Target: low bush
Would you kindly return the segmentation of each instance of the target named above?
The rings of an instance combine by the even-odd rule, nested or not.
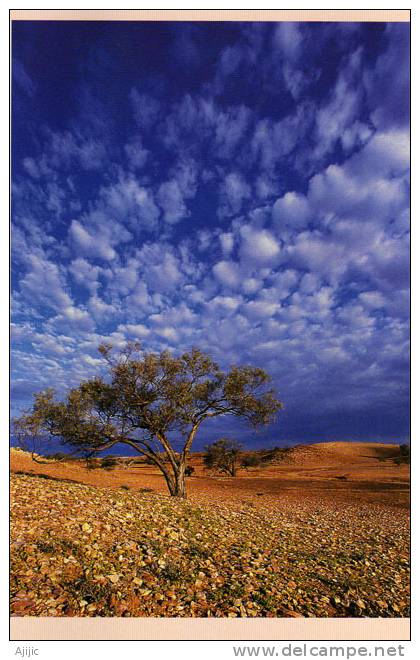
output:
[[[101,466],[103,469],[110,470],[114,469],[117,465],[117,459],[114,457],[110,456],[108,457],[104,457],[101,462]]]
[[[101,459],[95,458],[90,458],[86,459],[86,466],[88,470],[98,469],[98,468],[102,467],[102,463]]]
[[[64,452],[57,452],[47,456],[47,458],[54,460],[61,461],[68,459],[68,454],[67,454]]]
[[[410,462],[411,456],[410,445],[406,444],[401,444],[399,448],[399,455],[394,459],[394,463],[398,465],[403,464],[409,464]]]
[[[245,469],[253,467],[256,467],[260,466],[261,462],[260,457],[256,454],[248,454],[244,456],[243,457],[241,461],[241,467],[245,468]]]

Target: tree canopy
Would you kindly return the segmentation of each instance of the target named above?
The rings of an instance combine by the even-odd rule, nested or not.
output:
[[[63,401],[56,401],[52,388],[35,394],[33,408],[15,422],[16,432],[34,435],[46,434],[59,438],[66,444],[83,453],[95,453],[122,443],[149,458],[163,472],[171,494],[185,497],[185,470],[187,458],[198,429],[205,420],[225,415],[231,415],[245,419],[254,427],[269,424],[282,407],[273,390],[267,387],[270,381],[268,374],[261,368],[248,366],[233,366],[226,372],[209,356],[195,348],[177,357],[166,351],[159,353],[142,353],[139,343],[129,343],[126,348],[115,355],[111,345],[100,345],[99,350],[108,366],[108,379],[99,376],[83,382],[77,387],[70,390]]]

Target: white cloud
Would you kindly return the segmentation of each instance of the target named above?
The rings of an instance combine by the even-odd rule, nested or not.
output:
[[[328,100],[318,111],[316,117],[317,140],[314,155],[319,158],[334,148],[336,142],[345,135],[348,143],[350,133],[346,133],[354,123],[359,114],[362,97],[362,89],[359,82],[362,62],[362,50],[357,50],[350,55],[347,65],[341,70],[335,86]]]
[[[219,238],[224,256],[229,256],[233,249],[234,245],[234,236],[232,232],[224,232],[219,235]]]
[[[210,302],[209,300],[208,307],[211,309],[221,310],[228,313],[236,311],[242,302],[242,297],[224,296],[219,295],[214,297]]]
[[[173,179],[160,185],[157,196],[157,200],[164,212],[164,220],[173,225],[189,215],[187,208],[184,202],[184,198],[177,180]]]
[[[281,120],[276,122],[266,118],[259,120],[256,124],[247,155],[249,159],[255,160],[263,171],[273,176],[275,168],[284,158],[290,154],[297,144],[299,142],[303,141],[307,130],[310,125],[313,117],[313,107],[307,104],[301,103],[297,107],[294,113],[285,117]]]
[[[65,131],[61,132],[55,132],[51,131],[49,134],[49,142],[45,154],[46,160],[49,167],[55,169],[67,169],[75,163],[79,165],[85,170],[96,170],[102,167],[105,160],[105,156],[106,152],[104,144],[97,140],[92,138],[85,138],[78,132]]]
[[[70,240],[74,242],[75,248],[83,254],[101,259],[107,261],[111,261],[116,257],[116,253],[114,249],[109,243],[109,238],[105,236],[92,235],[78,220],[73,220],[70,226],[69,233]]]
[[[82,356],[82,360],[89,366],[98,367],[102,366],[102,360],[97,358],[93,358],[93,357],[87,354],[86,354]]]
[[[155,329],[156,334],[172,343],[179,341],[179,334],[175,328],[168,326],[164,326],[166,327],[159,327]]]
[[[130,168],[134,170],[141,170],[144,166],[149,156],[149,151],[143,147],[142,141],[140,136],[138,136],[132,140],[124,145],[124,150],[127,157]]]
[[[134,87],[130,93],[130,98],[135,119],[139,127],[143,129],[149,129],[158,120],[160,105],[157,99],[147,94],[140,94]]]
[[[30,157],[25,157],[22,162],[23,166],[26,171],[31,177],[35,179],[39,179],[41,175],[40,169],[38,165],[34,159]]]
[[[61,332],[69,332],[79,333],[92,332],[95,328],[95,322],[90,314],[86,310],[74,305],[70,305],[63,309],[61,313],[49,320],[46,326],[52,333]]]
[[[276,201],[272,209],[272,216],[274,221],[280,228],[284,226],[293,228],[294,229],[300,229],[305,228],[311,215],[311,211],[308,201],[305,196],[294,192],[288,192],[281,198]]]
[[[253,277],[249,278],[246,278],[242,283],[242,289],[244,293],[249,294],[251,295],[255,293],[261,288],[263,284],[263,280]]]
[[[233,262],[225,260],[222,260],[216,264],[213,268],[213,272],[219,282],[223,285],[229,287],[236,288],[240,283],[240,277],[239,268],[237,264]]]
[[[95,294],[98,290],[99,284],[98,278],[102,270],[100,267],[92,265],[85,259],[80,257],[73,260],[69,266],[69,271],[76,283],[84,287],[89,290],[91,294]]]
[[[244,201],[250,198],[251,194],[251,188],[239,173],[231,172],[225,178],[221,185],[221,193],[222,205],[220,211],[223,215],[238,214],[242,208]]]
[[[282,22],[276,25],[274,36],[274,43],[288,59],[295,60],[300,54],[302,40],[302,36],[299,23],[287,22]]]
[[[218,156],[224,159],[230,159],[243,138],[251,122],[251,118],[252,114],[249,109],[242,105],[227,109],[226,113],[221,111],[217,115],[215,130],[215,139],[216,149]]]
[[[27,256],[27,261],[28,271],[22,279],[20,283],[20,289],[25,298],[33,304],[44,305],[49,308],[56,309],[63,309],[72,304],[71,296],[66,292],[64,278],[57,265],[49,261],[40,255],[33,254]]]
[[[280,246],[273,234],[267,230],[262,230],[254,229],[250,226],[245,225],[240,231],[242,240],[240,250],[241,259],[248,263],[255,264],[259,266],[274,264],[280,253]]]
[[[135,179],[129,177],[127,178],[121,178],[118,182],[101,189],[97,206],[105,217],[114,219],[128,226],[137,233],[144,231],[150,231],[156,229],[157,223],[160,213],[151,190],[139,185]]]
[[[126,333],[130,336],[141,339],[150,336],[150,329],[140,323],[136,324],[127,324],[118,326],[118,331],[123,332],[121,333]]]
[[[249,318],[255,320],[273,316],[279,311],[281,306],[277,303],[263,300],[258,300],[254,301],[247,302],[243,307],[243,313]]]
[[[359,299],[362,303],[365,308],[369,309],[378,309],[384,307],[386,301],[382,293],[378,291],[367,291],[359,294]]]
[[[375,134],[366,146],[341,165],[331,165],[310,180],[307,199],[313,215],[317,220],[318,228],[323,226],[334,233],[328,237],[328,242],[346,243],[353,253],[356,244],[360,244],[362,235],[364,242],[370,234],[369,243],[382,231],[389,231],[391,221],[394,225],[394,231],[398,231],[398,219],[402,219],[401,227],[408,227],[403,217],[407,207],[408,185],[407,175],[408,159],[408,142],[406,133],[396,131],[388,134]],[[357,223],[363,220],[363,226]]]
[[[150,292],[154,292],[161,293],[170,291],[177,287],[182,283],[183,277],[180,261],[176,254],[167,246],[165,247],[156,243],[156,244],[146,244],[138,254],[138,261],[142,275],[147,285]]]
[[[96,321],[111,320],[115,322],[118,311],[114,305],[106,303],[106,302],[97,296],[92,296],[89,300],[87,305],[90,313]]]

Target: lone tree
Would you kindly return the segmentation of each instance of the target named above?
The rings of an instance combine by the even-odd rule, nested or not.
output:
[[[224,438],[222,438],[212,444],[205,447],[204,462],[206,467],[233,477],[235,477],[240,459],[241,450],[241,446],[237,441]]]
[[[58,437],[66,444],[81,452],[88,452],[92,455],[120,444],[130,447],[155,464],[163,474],[171,496],[186,497],[185,474],[189,453],[198,430],[205,420],[228,414],[245,419],[254,427],[268,424],[282,407],[273,390],[266,388],[270,378],[263,369],[247,366],[234,366],[226,373],[207,355],[195,348],[175,358],[167,351],[159,353],[140,353],[140,343],[132,342],[115,356],[109,344],[99,346],[99,351],[107,363],[109,374],[108,380],[98,377],[83,382],[76,388],[70,390],[64,401],[56,401],[52,388],[36,393],[32,409],[15,421],[15,431],[21,435],[44,437],[49,436]]]

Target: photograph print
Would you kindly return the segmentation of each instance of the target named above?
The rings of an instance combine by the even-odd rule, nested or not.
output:
[[[85,20],[75,20],[11,20],[12,227],[11,438],[11,617],[344,618],[409,618],[409,285],[410,23],[404,22]]]

